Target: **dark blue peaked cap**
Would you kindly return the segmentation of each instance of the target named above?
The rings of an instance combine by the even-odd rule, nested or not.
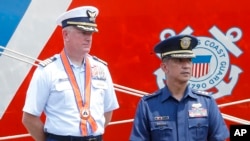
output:
[[[194,58],[195,56],[195,55],[192,50],[192,49],[196,47],[198,43],[198,39],[195,37],[191,35],[176,35],[178,36],[173,36],[166,39],[160,42],[156,45],[154,49],[155,53],[160,53],[162,59],[166,57],[177,58]]]

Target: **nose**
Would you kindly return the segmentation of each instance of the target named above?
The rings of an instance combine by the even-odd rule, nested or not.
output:
[[[89,35],[85,35],[84,38],[85,41],[90,42],[92,40],[92,36],[88,34]]]
[[[191,59],[183,59],[182,62],[182,66],[185,68],[191,67],[192,62]]]

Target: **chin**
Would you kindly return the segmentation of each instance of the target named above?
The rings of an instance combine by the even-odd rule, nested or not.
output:
[[[83,49],[82,51],[86,53],[89,53],[90,51],[90,49]]]
[[[191,77],[189,76],[188,77],[184,77],[180,79],[182,80],[180,81],[187,82],[189,81]]]

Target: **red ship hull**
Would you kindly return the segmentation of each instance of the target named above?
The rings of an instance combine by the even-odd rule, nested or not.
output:
[[[6,55],[9,49],[42,60],[47,58],[56,53],[60,52],[63,46],[60,27],[56,27],[54,18],[62,12],[75,7],[83,5],[94,5],[99,8],[100,14],[97,19],[99,32],[94,35],[93,47],[90,53],[108,62],[108,64],[115,86],[120,108],[114,112],[113,118],[111,123],[106,129],[104,140],[113,141],[120,140],[118,141],[128,140],[138,100],[145,94],[151,93],[163,86],[164,82],[163,76],[159,68],[160,59],[157,55],[153,53],[153,48],[156,43],[168,36],[184,33],[198,36],[200,43],[199,48],[195,51],[200,56],[210,54],[212,57],[208,63],[210,68],[206,74],[198,75],[191,80],[190,85],[195,88],[212,92],[229,128],[231,124],[250,124],[249,104],[250,100],[250,91],[248,81],[246,78],[250,78],[250,68],[247,62],[250,55],[249,45],[250,29],[249,25],[250,17],[250,11],[248,7],[250,3],[248,0],[236,1],[229,0],[227,2],[212,0],[208,2],[197,0],[191,2],[183,0],[177,1],[173,0],[147,1],[136,1],[132,0],[122,1],[102,1],[96,0],[88,1],[66,0],[64,1],[56,0],[52,2],[47,0],[41,2],[26,0],[25,4],[12,0],[9,2],[0,2],[0,19],[4,26],[0,30],[2,42],[0,40],[0,63],[1,67],[0,76],[0,140],[19,141],[31,141],[32,139],[27,132],[21,122],[22,110],[28,85],[36,66]],[[23,10],[23,14],[17,11]],[[12,25],[14,21],[17,25]]]

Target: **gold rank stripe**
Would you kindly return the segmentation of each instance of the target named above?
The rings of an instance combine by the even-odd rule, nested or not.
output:
[[[67,21],[67,24],[76,25],[90,26],[97,27],[97,24],[90,23],[82,22],[77,22]]]
[[[171,54],[185,53],[188,53],[193,54],[193,52],[189,50],[181,50],[179,51],[173,51],[162,53],[162,56],[165,56]]]

